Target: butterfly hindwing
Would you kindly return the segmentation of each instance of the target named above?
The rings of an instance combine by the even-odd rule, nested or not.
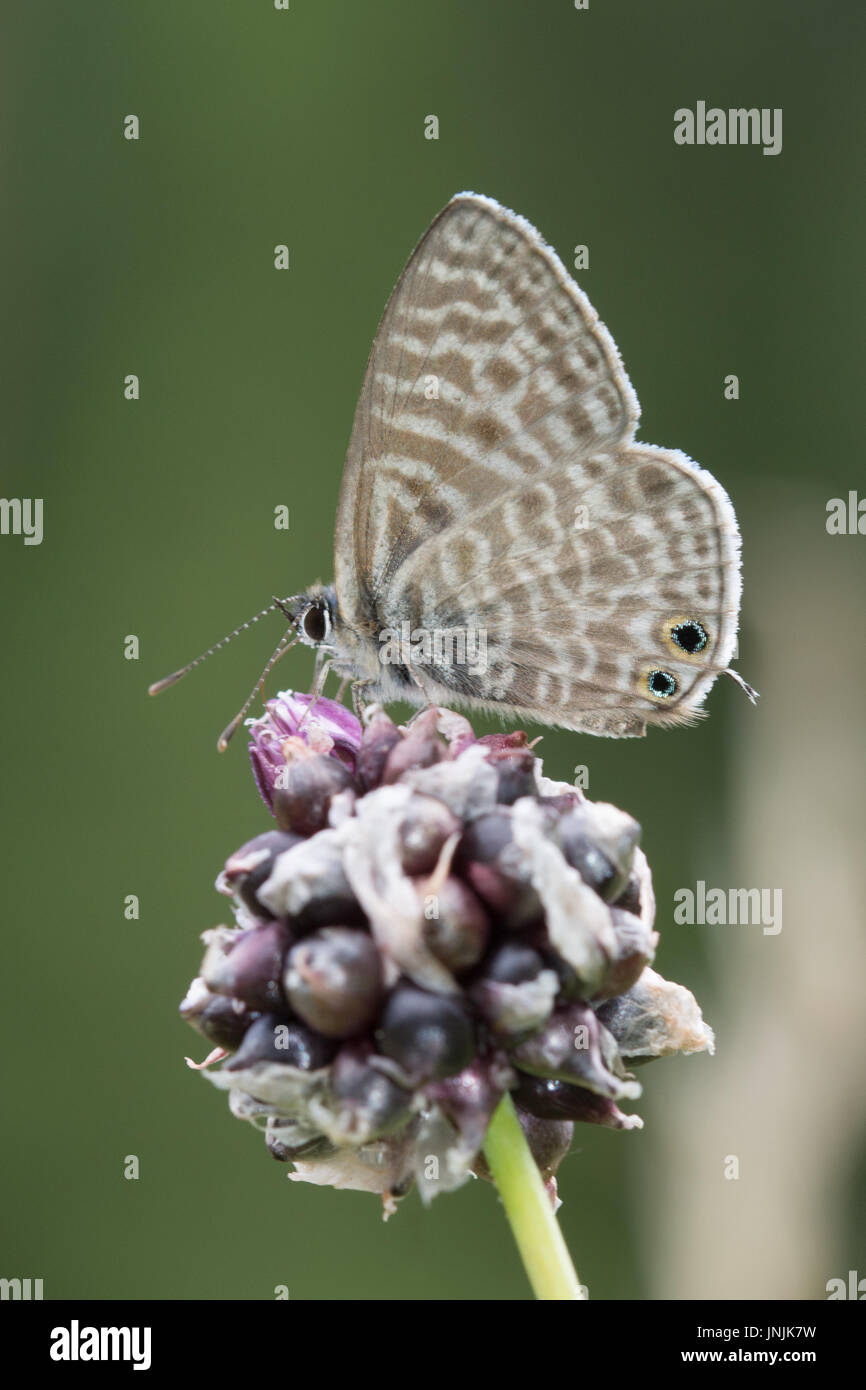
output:
[[[411,613],[419,630],[448,631],[466,627],[473,651],[482,643],[486,660],[436,668],[428,674],[460,697],[492,707],[500,705],[546,723],[593,732],[642,733],[647,724],[687,721],[732,653],[739,596],[738,539],[729,502],[720,488],[681,454],[635,445],[614,454],[598,454],[501,496],[487,508],[419,546],[394,579],[383,617],[395,626],[400,614]],[[676,689],[655,694],[648,683],[653,671],[669,674]]]

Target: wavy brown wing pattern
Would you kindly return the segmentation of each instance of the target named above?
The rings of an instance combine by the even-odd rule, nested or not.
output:
[[[462,193],[448,204],[419,243],[390,298],[372,350],[350,442],[337,517],[335,571],[341,618],[357,633],[376,634],[408,620],[414,629],[483,631],[487,656],[484,671],[459,666],[417,670],[417,681],[435,699],[450,691],[457,700],[591,732],[621,735],[641,734],[650,723],[689,719],[734,650],[739,600],[739,538],[731,503],[713,477],[681,454],[632,442],[639,409],[615,343],[561,263],[529,223],[487,198]]]

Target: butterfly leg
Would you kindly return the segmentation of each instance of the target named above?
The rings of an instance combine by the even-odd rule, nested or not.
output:
[[[363,723],[363,711],[364,705],[362,692],[375,686],[375,682],[369,680],[359,679],[351,681],[351,691],[353,710],[359,721]]]
[[[326,653],[321,647],[316,650],[314,670],[314,689],[322,694],[324,687],[324,681],[327,675],[330,664],[330,660],[326,660]],[[324,674],[322,670],[324,664]]]
[[[312,698],[298,725],[299,730],[307,717],[312,711],[323,694],[324,685],[331,665],[331,659],[322,660],[323,654],[317,651],[312,694]]]
[[[419,707],[407,723],[410,725],[428,710],[437,707],[437,701],[433,699],[426,689],[422,680],[414,671],[410,669],[409,674],[413,683],[420,692],[423,698],[419,703]]]

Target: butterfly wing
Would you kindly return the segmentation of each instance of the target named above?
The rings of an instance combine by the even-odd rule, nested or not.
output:
[[[391,297],[373,346],[350,442],[337,517],[335,577],[341,616],[357,632],[371,636],[408,618],[414,627],[447,628],[478,623],[487,636],[489,665],[485,675],[458,664],[434,673],[441,687],[464,703],[480,704],[594,732],[643,733],[647,722],[684,718],[700,701],[734,645],[739,588],[736,526],[729,502],[713,479],[681,456],[631,444],[639,407],[612,339],[557,257],[529,223],[487,198],[462,193],[449,203],[419,243]],[[656,633],[662,620],[696,618],[705,611],[708,640],[698,656],[671,650]],[[664,698],[649,694],[634,682],[663,659],[677,692]],[[575,525],[578,507],[585,509],[587,526]]]
[[[620,737],[643,735],[648,724],[689,722],[734,651],[739,600],[738,535],[729,500],[713,478],[680,453],[633,444],[554,467],[544,477],[508,491],[417,548],[394,578],[384,612],[386,625],[397,626],[399,615],[412,614],[417,629],[467,634],[468,659],[416,670],[431,697],[442,701],[448,692],[459,701],[581,731]]]
[[[436,218],[413,253],[389,301],[373,345],[353,427],[338,506],[335,553],[336,588],[345,619],[358,626],[368,620],[399,567],[420,543],[464,518],[468,509],[483,505],[511,484],[549,470],[553,447],[565,457],[604,440],[618,440],[633,430],[639,409],[614,344],[589,303],[529,223],[487,198],[461,193]]]

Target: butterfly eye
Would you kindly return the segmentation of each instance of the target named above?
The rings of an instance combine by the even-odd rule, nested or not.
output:
[[[709,640],[708,633],[701,623],[694,619],[677,622],[670,630],[670,638],[674,644],[689,655],[696,655],[705,649]]]
[[[327,611],[323,604],[314,603],[309,606],[301,618],[301,628],[303,637],[314,643],[319,643],[323,641],[329,632],[329,623]]]
[[[668,699],[677,691],[677,682],[674,676],[668,672],[658,669],[654,669],[648,673],[646,680],[649,693],[658,699]]]

